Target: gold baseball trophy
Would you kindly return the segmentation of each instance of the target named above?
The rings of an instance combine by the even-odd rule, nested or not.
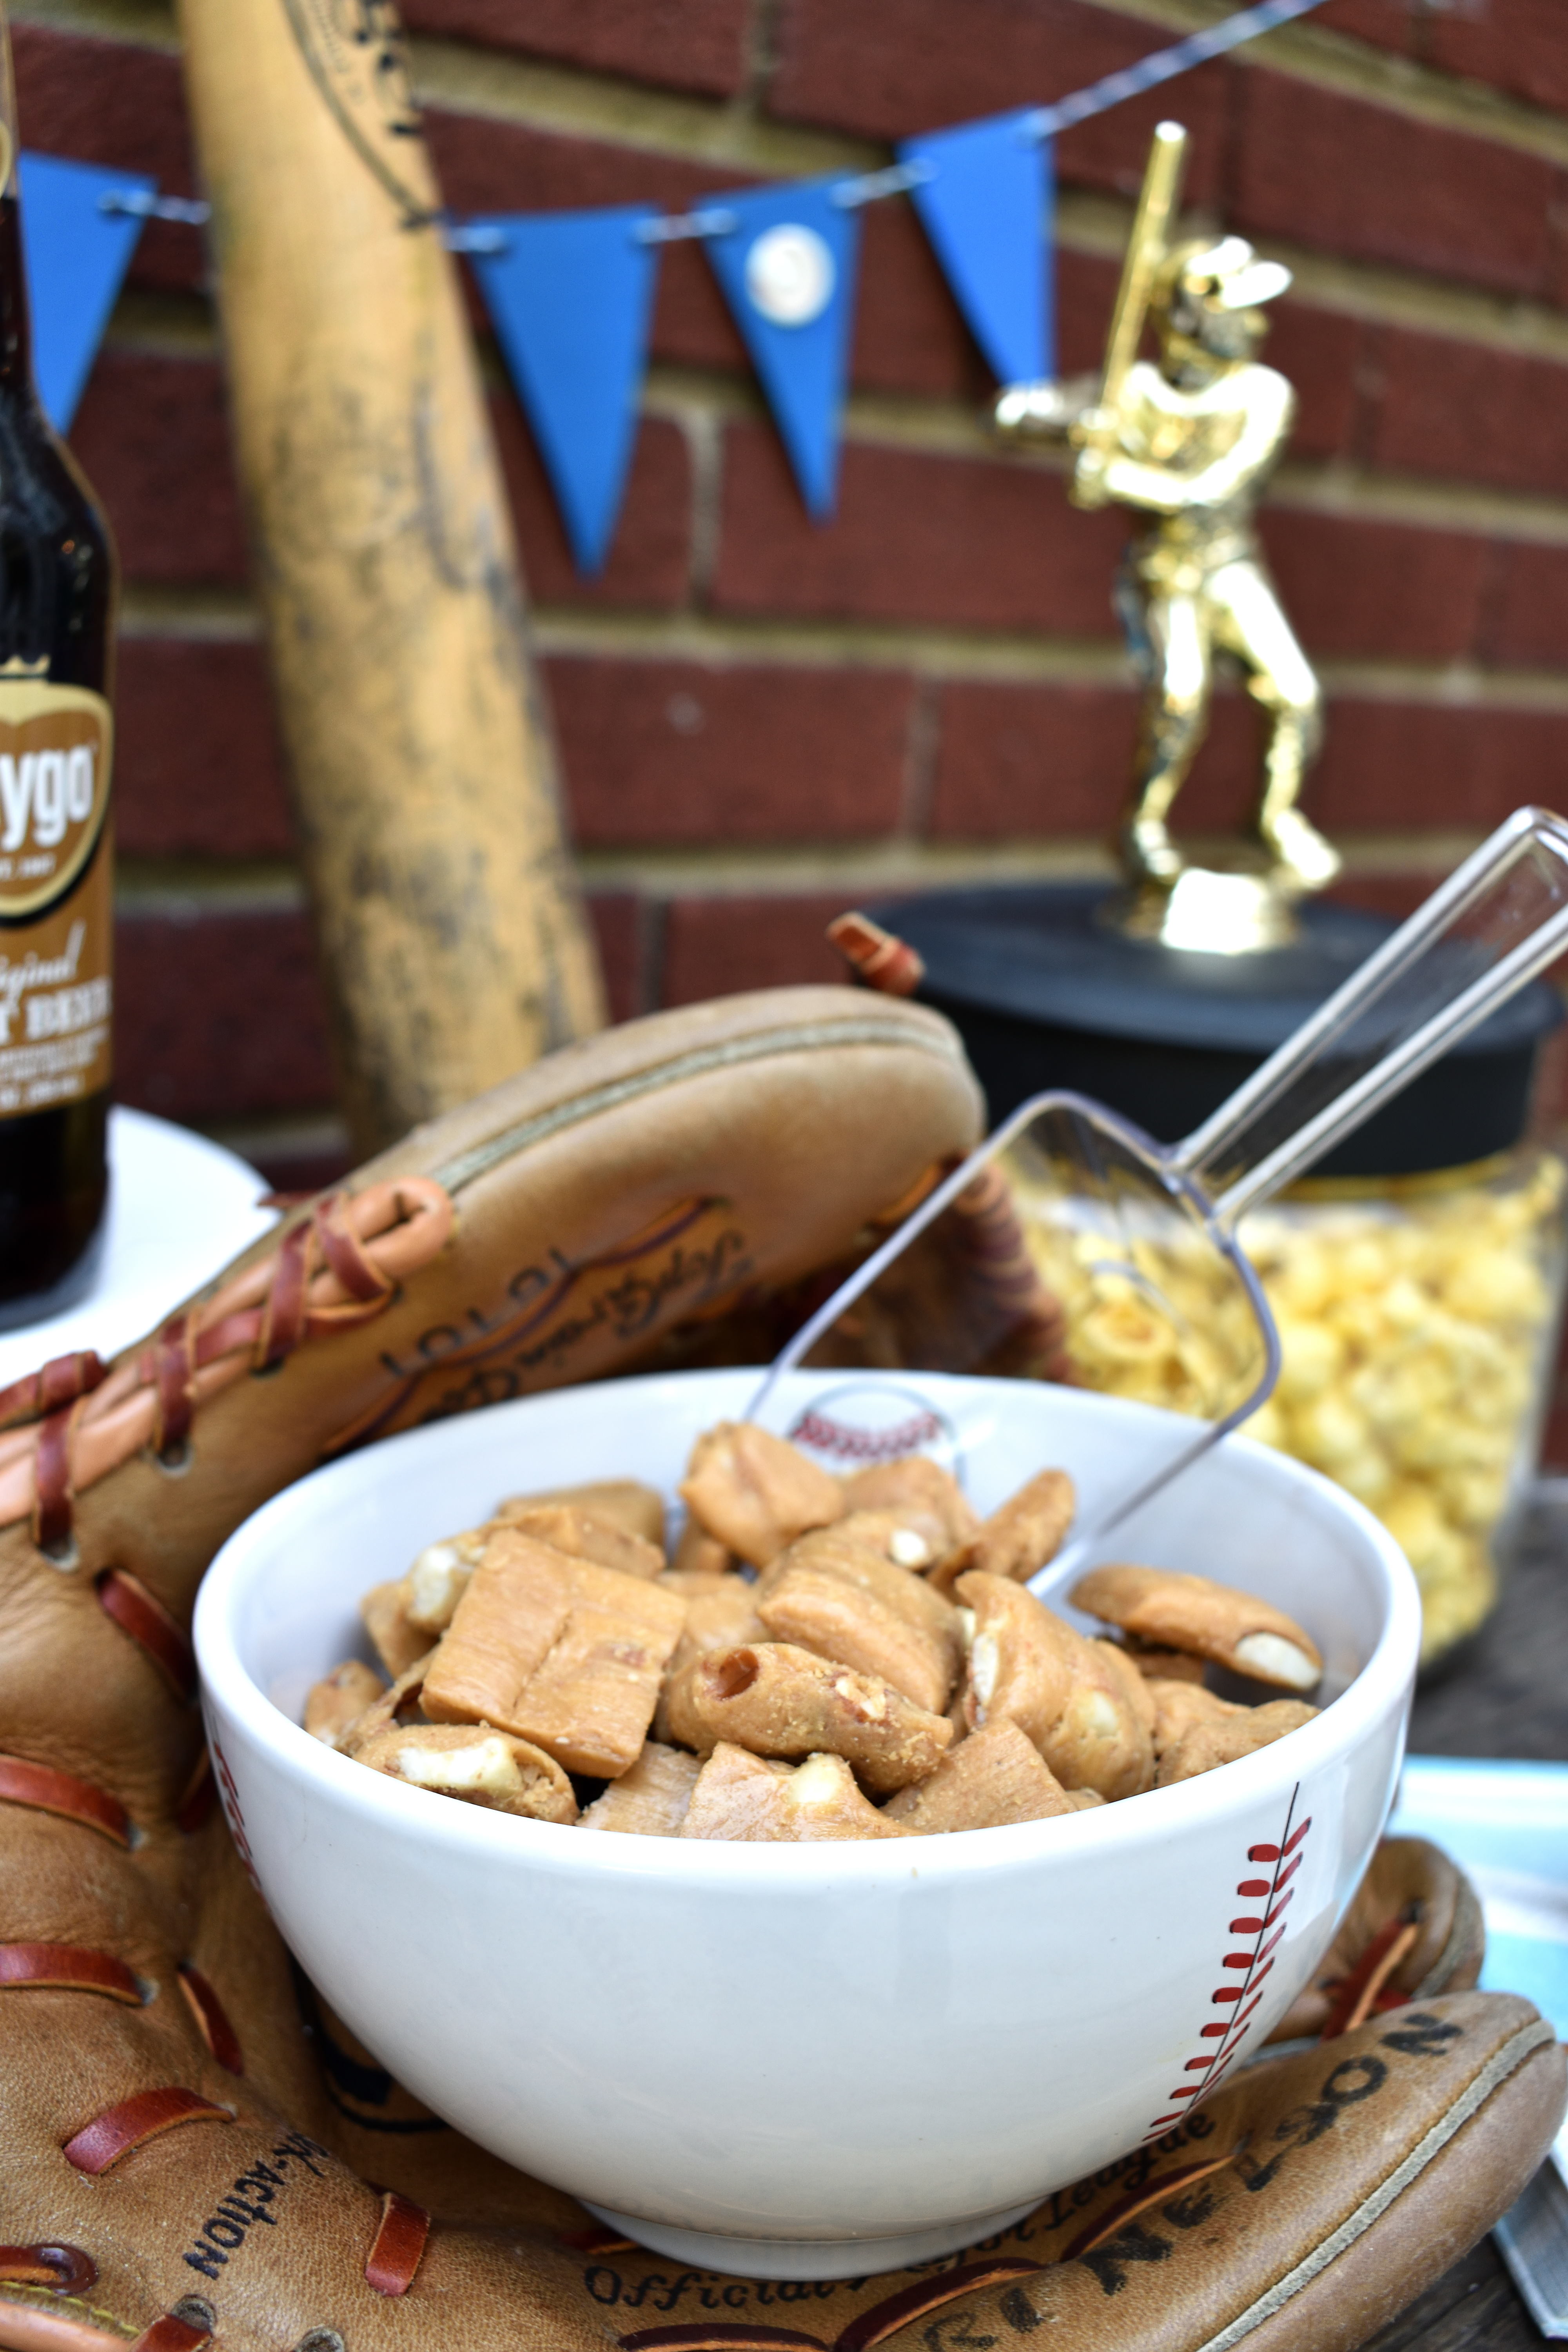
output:
[[[1297,936],[1296,902],[1333,880],[1341,860],[1296,804],[1321,735],[1321,689],[1283,610],[1257,540],[1254,509],[1291,431],[1296,398],[1287,379],[1255,357],[1268,327],[1265,306],[1289,288],[1291,274],[1237,236],[1171,242],[1187,137],[1181,125],[1157,127],[1120,284],[1101,379],[1008,386],[996,400],[994,421],[1005,436],[1067,437],[1078,451],[1068,494],[1082,508],[1121,503],[1142,518],[1117,589],[1118,609],[1146,688],[1131,796],[1118,837],[1128,889],[1102,912],[1115,929],[1167,944],[1232,954],[1287,944]],[[1252,842],[1230,871],[1188,864],[1169,831],[1170,812],[1205,734],[1216,656],[1232,656],[1269,724]],[[1157,361],[1136,357],[1146,322],[1158,337]]]

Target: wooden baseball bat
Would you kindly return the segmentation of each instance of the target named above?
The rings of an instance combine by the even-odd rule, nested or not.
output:
[[[406,84],[400,28],[386,0],[180,0],[190,102],[208,190],[236,436],[280,716],[355,1150],[368,1152],[603,1022],[602,986],[562,829],[551,736],[527,641],[521,574],[460,290],[439,226],[439,198]]]

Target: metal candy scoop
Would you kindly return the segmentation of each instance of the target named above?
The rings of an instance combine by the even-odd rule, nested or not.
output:
[[[774,1360],[747,1415],[762,1422],[783,1374],[798,1368],[939,1216],[990,1171],[999,1171],[1043,1284],[1061,1300],[1080,1350],[1180,1357],[1189,1392],[1181,1402],[1202,1423],[1173,1419],[1171,1456],[1155,1474],[1102,1510],[1030,1583],[1042,1598],[1071,1580],[1114,1529],[1268,1400],[1280,1370],[1279,1339],[1259,1281],[1236,1237],[1238,1220],[1305,1171],[1568,949],[1568,823],[1546,810],[1516,811],[1212,1117],[1183,1141],[1166,1148],[1098,1102],[1071,1092],[1045,1092],[1022,1104],[832,1295]]]

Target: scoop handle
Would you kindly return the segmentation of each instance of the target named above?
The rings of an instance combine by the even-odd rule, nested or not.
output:
[[[1170,1152],[1170,1164],[1207,1196],[1224,1229],[1302,1173],[1568,949],[1568,824],[1549,810],[1526,808],[1515,812],[1211,1118]]]

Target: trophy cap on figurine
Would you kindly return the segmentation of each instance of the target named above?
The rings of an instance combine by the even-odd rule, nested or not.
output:
[[[1286,616],[1257,539],[1254,510],[1289,437],[1296,404],[1289,381],[1255,357],[1269,323],[1264,307],[1289,288],[1291,273],[1236,236],[1170,241],[1187,134],[1175,123],[1156,128],[1099,380],[1006,387],[993,412],[1000,432],[1069,438],[1077,453],[1068,493],[1078,506],[1125,505],[1139,519],[1115,592],[1116,607],[1145,689],[1131,799],[1118,834],[1127,887],[1105,910],[1105,920],[1126,933],[1207,952],[1237,953],[1283,945],[1297,936],[1296,902],[1334,879],[1341,860],[1296,804],[1321,736],[1321,689]],[[1268,730],[1253,835],[1228,871],[1190,865],[1172,837],[1167,819],[1206,731],[1216,656],[1238,665]],[[1157,360],[1135,356],[1146,322],[1155,330]]]

